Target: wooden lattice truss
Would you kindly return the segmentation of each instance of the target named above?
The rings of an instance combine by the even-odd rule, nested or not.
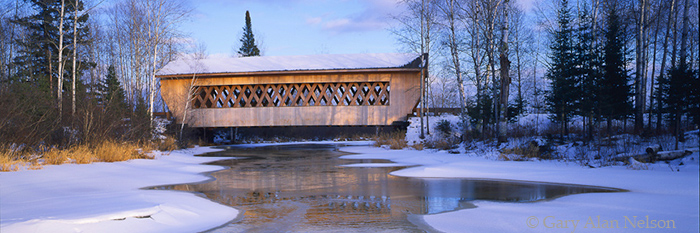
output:
[[[390,89],[389,82],[345,82],[341,83],[308,83],[286,84],[262,84],[240,85],[208,86],[198,86],[193,97],[193,108],[225,108],[250,107],[318,106],[372,106],[389,105],[389,95]]]

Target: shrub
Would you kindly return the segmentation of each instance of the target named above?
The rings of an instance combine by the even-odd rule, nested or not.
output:
[[[406,131],[404,130],[399,130],[401,131],[396,131],[389,133],[381,133],[375,140],[375,146],[379,147],[383,145],[389,145],[390,150],[391,149],[402,149],[408,146],[406,141],[405,139]]]
[[[157,145],[158,150],[163,151],[171,151],[179,149],[179,144],[175,138],[169,136],[165,136],[165,139],[156,139]]]
[[[424,145],[427,148],[443,150],[448,150],[457,148],[459,144],[459,140],[458,138],[451,135],[450,135],[446,137],[434,137],[436,136],[431,137],[427,140],[425,140]]]
[[[452,134],[452,125],[450,121],[444,119],[440,121],[439,121],[436,126],[435,129],[442,134],[446,136]]]
[[[546,143],[541,140],[535,139],[521,144],[512,148],[508,148],[504,149],[501,153],[501,157],[509,158],[506,160],[515,160],[506,155],[512,154],[521,155],[523,160],[528,158],[552,159],[552,145],[547,141]]]

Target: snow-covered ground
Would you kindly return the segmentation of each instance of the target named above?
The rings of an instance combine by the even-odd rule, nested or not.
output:
[[[202,173],[223,169],[218,166],[200,165],[221,158],[194,157],[193,155],[214,151],[213,149],[200,147],[194,149],[175,151],[168,155],[158,154],[154,160],[135,160],[113,163],[98,163],[83,165],[70,164],[46,166],[42,169],[0,173],[0,233],[17,232],[195,232],[207,230],[227,223],[237,216],[238,210],[221,205],[191,193],[166,190],[146,190],[142,188],[165,185],[206,181],[211,178]]]
[[[629,190],[629,192],[577,194],[558,198],[553,200],[530,203],[514,203],[483,201],[473,201],[477,208],[432,215],[423,216],[424,221],[437,230],[447,232],[620,232],[657,231],[661,228],[671,227],[674,232],[697,232],[699,228],[699,177],[698,154],[697,150],[690,156],[683,159],[683,165],[672,167],[662,162],[650,165],[647,170],[634,170],[624,166],[612,166],[600,168],[588,168],[575,163],[558,161],[534,161],[522,162],[493,160],[495,156],[482,154],[478,150],[463,154],[451,154],[444,151],[388,150],[382,148],[360,147],[348,147],[343,150],[359,154],[344,156],[349,159],[388,159],[401,164],[415,164],[419,166],[396,171],[392,175],[412,177],[450,177],[517,180],[579,184],[611,187]]]
[[[401,165],[421,165],[393,172],[396,176],[425,177],[452,177],[517,180],[592,185],[626,189],[630,192],[577,194],[534,203],[515,203],[484,201],[474,201],[475,208],[433,215],[422,216],[424,222],[438,230],[448,232],[624,232],[653,231],[672,226],[674,232],[697,232],[699,228],[699,156],[696,148],[691,156],[682,159],[671,166],[662,162],[650,165],[644,170],[635,170],[623,165],[590,168],[574,162],[545,160],[520,162],[496,160],[498,150],[477,149],[461,154],[451,154],[444,151],[427,150],[419,151],[411,149],[393,150],[368,146],[366,142],[340,143],[355,145],[341,150],[357,153],[343,157],[350,159],[389,159]],[[168,155],[158,155],[156,160],[136,160],[114,163],[98,163],[87,165],[71,165],[47,166],[40,170],[0,173],[0,232],[196,232],[216,227],[236,218],[239,211],[210,201],[191,193],[167,190],[145,190],[141,188],[168,184],[201,182],[210,178],[202,173],[214,171],[221,167],[201,164],[218,158],[194,157],[194,153],[204,153],[213,149],[198,148],[193,150],[176,151]],[[387,164],[355,164],[350,166],[387,166]]]

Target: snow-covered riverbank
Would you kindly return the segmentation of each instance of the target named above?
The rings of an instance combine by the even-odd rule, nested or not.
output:
[[[401,165],[421,165],[396,171],[392,175],[416,177],[452,177],[519,180],[593,185],[626,189],[630,192],[578,194],[562,197],[553,200],[530,203],[513,203],[482,201],[474,201],[475,208],[433,215],[421,216],[425,223],[440,231],[451,232],[630,232],[656,230],[669,227],[678,232],[696,232],[699,227],[699,171],[697,150],[690,156],[683,159],[683,165],[670,166],[662,162],[650,165],[647,170],[634,170],[624,166],[589,168],[573,162],[549,161],[535,161],[519,162],[494,160],[495,155],[483,155],[494,151],[469,151],[465,154],[450,154],[443,151],[392,150],[367,146],[367,142],[335,142],[340,144],[361,145],[341,148],[341,150],[356,153],[343,158],[356,159],[376,158],[393,160]],[[154,160],[132,160],[127,162],[74,165],[47,166],[40,170],[0,173],[0,232],[196,232],[216,227],[234,219],[239,211],[220,205],[191,193],[168,190],[143,190],[144,187],[205,181],[210,178],[202,173],[220,170],[219,166],[200,165],[220,158],[196,157],[192,155],[214,150],[209,148],[197,148],[159,156]],[[387,164],[356,164],[351,166],[387,166]]]
[[[697,232],[699,228],[699,177],[698,154],[697,150],[690,156],[683,159],[683,165],[672,167],[662,162],[650,165],[647,170],[633,170],[623,166],[615,166],[599,168],[588,168],[575,163],[554,161],[519,162],[511,161],[497,161],[475,153],[459,154],[449,154],[444,151],[436,152],[409,150],[391,150],[367,147],[349,147],[342,150],[358,154],[342,157],[350,159],[388,159],[398,163],[422,165],[393,172],[392,175],[414,177],[451,177],[489,179],[501,179],[580,184],[618,188],[629,190],[629,192],[579,194],[562,197],[554,200],[530,203],[513,203],[482,201],[475,201],[476,208],[440,214],[423,216],[425,222],[438,230],[448,232],[620,232],[657,231],[661,228],[670,228],[674,232]]]
[[[0,173],[0,232],[172,232],[198,232],[222,225],[234,219],[239,212],[235,209],[218,204],[191,193],[166,190],[144,190],[145,187],[206,181],[211,178],[202,173],[220,170],[219,166],[200,165],[221,158],[194,157],[193,155],[214,151],[214,149],[200,147],[194,149],[175,151],[167,155],[159,155],[153,160],[135,160],[113,163],[98,163],[83,165],[70,164],[47,166],[40,170],[30,170]]]

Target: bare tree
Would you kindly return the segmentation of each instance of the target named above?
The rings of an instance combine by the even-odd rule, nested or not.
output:
[[[635,121],[634,130],[637,134],[641,133],[644,126],[643,117],[644,111],[646,108],[646,63],[647,23],[648,19],[647,14],[649,5],[648,0],[639,0],[637,15],[636,46],[636,57],[635,62],[636,66],[635,77]]]
[[[153,113],[156,108],[156,95],[158,91],[157,81],[155,75],[164,65],[176,58],[176,52],[180,48],[176,45],[182,42],[177,39],[181,34],[178,30],[178,26],[189,16],[190,9],[183,0],[170,1],[166,0],[125,0],[110,10],[109,14],[113,29],[110,35],[110,45],[114,53],[112,57],[125,87],[130,103],[136,103],[146,95],[148,107],[149,117],[153,121]]]
[[[195,48],[194,52],[186,58],[186,62],[190,68],[193,72],[192,77],[188,86],[186,95],[183,97],[185,106],[184,105],[184,109],[183,117],[180,128],[179,141],[183,141],[183,135],[184,127],[187,122],[187,114],[193,109],[190,105],[193,100],[198,89],[197,85],[196,87],[197,74],[200,73],[206,72],[206,68],[201,60],[206,59],[208,56],[206,52],[206,45],[200,42]]]
[[[481,4],[476,1],[468,1],[462,5],[465,17],[462,17],[468,36],[468,56],[469,56],[473,71],[473,77],[471,79],[476,89],[475,100],[477,106],[480,106],[483,102],[484,95],[486,86],[488,85],[488,78],[483,74],[482,69],[485,57],[481,55],[485,51],[484,44],[482,41],[482,35],[483,13]],[[476,120],[476,125],[475,129],[480,131],[483,138],[485,130],[486,124],[484,124],[483,117],[485,113],[483,108],[479,108],[477,109],[479,117]]]
[[[404,0],[400,2],[409,10],[402,15],[394,16],[394,19],[401,23],[401,26],[391,30],[397,36],[400,43],[407,47],[409,51],[421,53],[423,55],[427,54],[428,56],[423,56],[423,65],[427,67],[431,65],[427,62],[432,55],[431,50],[433,43],[431,36],[434,34],[436,21],[436,12],[435,1],[431,0]],[[427,93],[430,92],[425,90],[430,88],[428,69],[424,69],[421,81],[421,112],[420,116],[421,124],[421,138],[424,138],[424,129],[430,127],[425,127],[424,121],[427,99]]]
[[[63,75],[64,71],[63,52],[65,48],[63,43],[64,35],[63,27],[64,28],[65,9],[66,3],[65,5],[65,0],[61,0],[61,5],[59,15],[59,23],[58,27],[59,31],[59,40],[57,45],[58,53],[58,67],[57,74],[58,78],[57,88],[58,116],[60,120],[62,116],[63,94]]]
[[[150,71],[150,78],[148,82],[149,104],[149,113],[152,122],[154,118],[153,114],[155,110],[155,96],[157,91],[156,82],[156,73],[166,64],[174,58],[168,55],[162,56],[159,52],[160,47],[166,47],[178,36],[177,25],[187,17],[190,11],[185,5],[183,1],[157,0],[148,0],[146,1],[141,1],[143,7],[146,11],[147,30],[149,52],[149,56],[152,60]]]
[[[487,73],[491,79],[491,92],[493,100],[493,117],[496,129],[495,130],[496,134],[501,130],[498,128],[501,124],[496,123],[499,118],[500,109],[499,108],[500,104],[498,91],[500,88],[498,85],[499,81],[496,72],[495,56],[496,46],[495,35],[496,37],[496,27],[498,15],[498,9],[501,2],[500,0],[482,0],[481,3],[483,4],[485,24],[485,29],[481,31],[484,35],[485,41],[485,51],[488,62]]]
[[[499,103],[501,112],[497,121],[497,138],[499,142],[506,142],[506,129],[508,110],[508,104],[509,90],[511,81],[510,74],[510,61],[508,57],[508,42],[509,26],[508,22],[509,18],[508,16],[509,10],[508,8],[509,4],[509,0],[504,0],[502,8],[503,16],[501,37],[500,54],[500,92]]]
[[[668,43],[671,33],[671,28],[675,28],[675,20],[672,20],[672,16],[674,15],[675,9],[676,0],[671,0],[669,3],[669,8],[666,32],[664,39],[663,46],[663,52],[660,70],[659,72],[662,77],[665,71],[667,54],[668,52]],[[657,116],[657,121],[656,130],[658,134],[661,129],[661,123],[662,111],[659,110],[663,107],[662,106],[661,96],[659,92],[657,100],[657,111],[658,109]],[[674,26],[671,26],[672,23]]]
[[[459,93],[459,97],[460,117],[462,121],[462,125],[466,127],[466,112],[467,114],[466,105],[466,95],[463,81],[459,55],[461,50],[461,43],[457,37],[457,30],[455,26],[457,10],[462,8],[456,5],[460,4],[454,0],[445,0],[442,4],[438,4],[442,14],[446,21],[444,27],[446,28],[448,40],[447,45],[449,47],[452,66],[457,82]]]

